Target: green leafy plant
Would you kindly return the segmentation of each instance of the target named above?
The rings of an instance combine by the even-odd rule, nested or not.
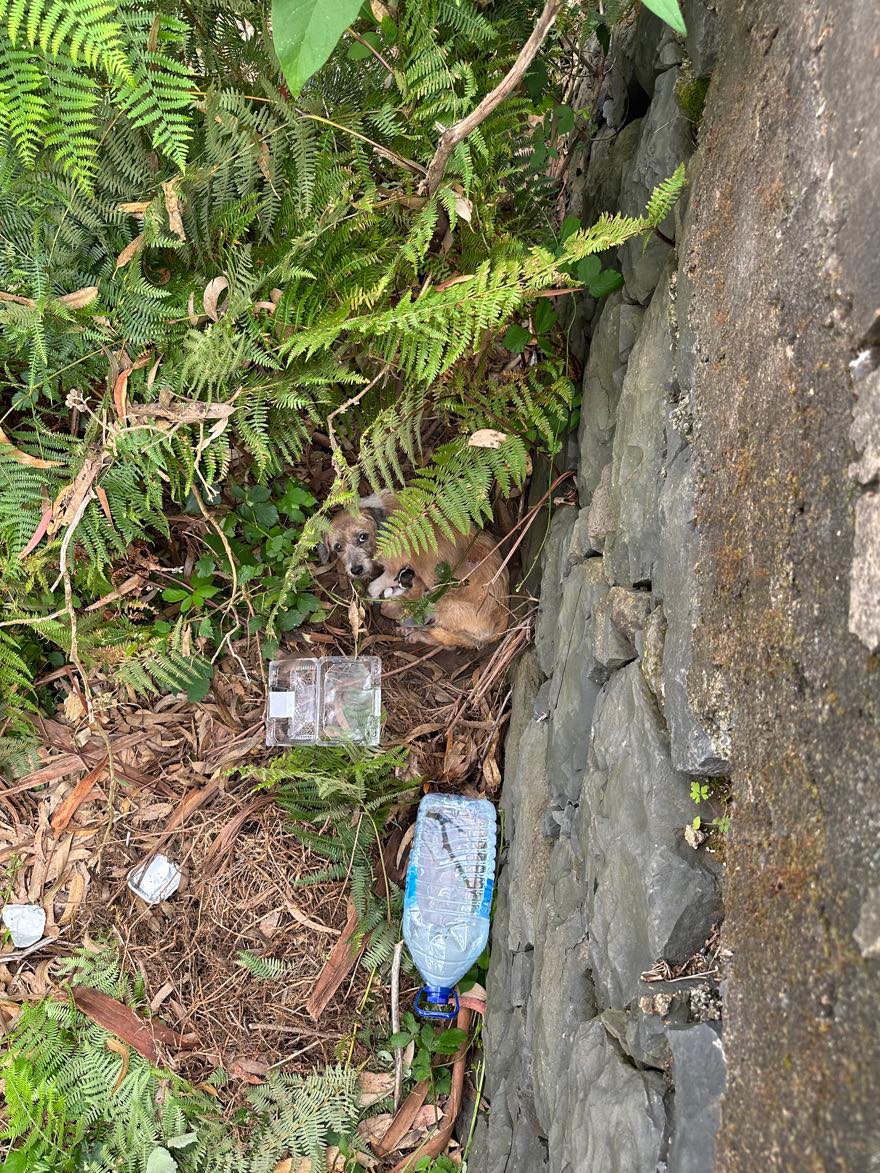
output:
[[[308,1158],[323,1165],[330,1137],[353,1135],[358,1113],[355,1070],[338,1065],[305,1077],[271,1075],[265,1084],[245,1092],[246,1105],[235,1131],[229,1129],[215,1098],[168,1071],[152,1066],[130,1047],[121,1052],[119,1043],[67,1001],[48,998],[26,1006],[7,1038],[0,1065],[6,1103],[2,1137],[12,1150],[3,1168],[38,1173],[161,1173],[265,1173],[287,1156]],[[72,984],[92,986],[142,1012],[145,1008],[143,984],[122,974],[116,952],[110,949],[75,955],[64,967]],[[211,1082],[223,1083],[221,1072]]]
[[[356,18],[361,7],[361,0],[272,0],[272,26],[275,49],[291,92],[297,96],[311,76],[324,64],[345,30]]]
[[[456,1028],[437,1029],[433,1024],[419,1021],[411,1011],[405,1011],[402,1017],[402,1029],[391,1036],[388,1041],[388,1046],[394,1049],[405,1049],[412,1041],[414,1050],[411,1066],[411,1078],[418,1082],[431,1080],[437,1095],[448,1094],[450,1088],[452,1059],[467,1041],[468,1035],[466,1031]]]
[[[643,0],[645,6],[658,16],[678,33],[684,36],[687,32],[684,20],[677,0]]]
[[[276,757],[266,766],[240,768],[240,775],[256,782],[258,790],[269,790],[288,815],[290,832],[327,864],[297,881],[300,886],[339,880],[348,883],[358,920],[355,948],[368,938],[361,964],[370,970],[387,963],[397,942],[403,895],[385,875],[382,862],[382,832],[392,808],[411,798],[418,781],[400,778],[406,759],[406,750],[399,748],[380,752],[344,747],[296,747]]]

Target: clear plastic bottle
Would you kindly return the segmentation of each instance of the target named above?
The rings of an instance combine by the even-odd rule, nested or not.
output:
[[[406,882],[402,933],[415,963],[425,982],[416,999],[415,1010],[425,1018],[452,1018],[458,1010],[458,998],[453,986],[464,976],[483,951],[488,939],[496,850],[496,812],[491,802],[431,793],[420,802]]]

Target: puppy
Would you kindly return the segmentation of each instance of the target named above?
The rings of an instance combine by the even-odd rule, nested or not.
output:
[[[319,545],[317,550],[320,561],[325,565],[333,556],[343,572],[353,579],[369,580],[381,572],[382,566],[376,560],[377,539],[380,528],[397,506],[397,498],[390,490],[383,491],[360,499],[360,511],[356,515],[345,511],[338,512],[331,522],[324,540]]]
[[[386,617],[400,620],[410,641],[446,647],[480,648],[501,636],[508,627],[509,576],[491,535],[478,531],[462,539],[461,546],[451,560],[436,552],[408,558],[386,559],[383,573],[369,584],[368,593],[373,599],[382,599],[381,610]],[[440,582],[438,568],[445,561],[449,565],[454,579],[460,583],[444,590],[433,604],[427,623],[423,626],[415,625],[407,615],[406,602],[420,599]]]

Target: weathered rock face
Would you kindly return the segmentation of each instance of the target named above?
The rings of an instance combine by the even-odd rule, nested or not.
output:
[[[474,1173],[738,1173],[745,1169],[872,1169],[880,1150],[880,854],[878,649],[880,645],[880,239],[872,175],[880,155],[878,41],[871,8],[848,0],[828,11],[786,0],[731,0],[720,45],[714,0],[681,0],[689,32],[684,45],[644,9],[613,36],[611,65],[596,105],[603,121],[576,191],[586,220],[603,210],[641,211],[649,192],[694,149],[694,132],[675,102],[677,81],[714,72],[686,204],[662,229],[676,244],[631,242],[620,251],[623,290],[589,309],[578,469],[579,507],[558,510],[545,544],[536,648],[516,669],[504,795],[508,841],[500,872],[486,1020],[488,1117],[471,1158]],[[725,845],[724,952],[717,945],[722,868],[702,832],[723,808],[711,797],[729,776],[738,801]],[[723,1045],[718,968],[724,969]]]
[[[674,969],[702,950],[721,914],[718,864],[704,847],[696,849],[684,834],[694,818],[716,814],[691,799],[691,773],[722,773],[726,768],[725,728],[717,714],[698,713],[689,698],[693,630],[699,619],[695,580],[699,551],[687,414],[678,379],[675,255],[669,245],[658,239],[621,250],[625,287],[598,306],[586,355],[577,471],[580,508],[558,508],[545,537],[535,647],[516,667],[503,799],[507,844],[501,865],[486,1019],[488,1124],[481,1124],[472,1161],[478,1173],[655,1173],[656,1169],[710,1170],[724,1068],[716,1032],[692,1011],[687,984],[647,985],[642,976],[660,961]],[[674,87],[685,50],[645,9],[616,35],[619,55],[604,107],[609,124],[618,119],[621,133],[597,139],[579,185],[586,218],[605,210],[641,211],[651,189],[690,155],[694,134],[675,102]],[[708,9],[693,32],[705,60],[711,59],[713,15]]]

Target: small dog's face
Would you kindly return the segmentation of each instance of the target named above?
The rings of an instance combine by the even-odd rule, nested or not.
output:
[[[355,515],[343,511],[333,519],[324,540],[318,547],[319,556],[323,564],[334,558],[349,577],[356,579],[370,579],[383,568],[375,560],[377,537],[377,524],[375,518],[365,511]]]
[[[424,584],[412,567],[405,566],[386,567],[382,573],[370,583],[367,589],[370,597],[376,599],[389,599],[405,597],[414,600],[420,598],[424,592]]]

